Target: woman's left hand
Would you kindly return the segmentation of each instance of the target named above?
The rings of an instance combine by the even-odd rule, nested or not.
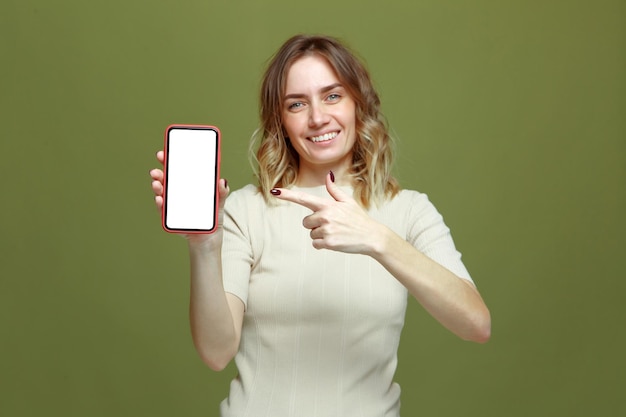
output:
[[[274,189],[272,193],[276,198],[297,203],[310,209],[314,212],[303,219],[303,226],[309,230],[313,246],[317,249],[329,249],[349,253],[357,253],[369,255],[376,251],[375,245],[379,244],[378,234],[384,226],[372,219],[367,213],[353,198],[342,190],[333,182],[330,173],[326,176],[326,188],[332,199],[327,199],[311,195],[304,192],[281,188]]]
[[[332,182],[329,175],[326,179],[326,187],[332,199],[320,198],[303,192],[286,189],[277,189],[272,193],[278,198],[302,205],[312,210],[312,214],[304,218],[303,224],[310,232],[314,247],[318,249],[325,248],[348,253],[358,253],[372,256],[402,284],[435,319],[463,339],[484,343],[489,339],[491,329],[490,314],[475,286],[467,280],[460,278],[450,271],[429,258],[385,226],[371,218],[359,204]]]

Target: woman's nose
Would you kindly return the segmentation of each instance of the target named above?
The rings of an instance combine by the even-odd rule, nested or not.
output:
[[[314,127],[326,124],[329,120],[329,116],[322,105],[318,104],[310,105],[309,120],[309,126]]]

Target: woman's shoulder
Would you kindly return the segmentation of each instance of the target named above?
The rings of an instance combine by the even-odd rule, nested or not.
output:
[[[262,197],[258,188],[258,187],[252,184],[248,184],[244,186],[231,192],[228,198],[237,196],[237,198],[249,198]]]
[[[401,189],[389,202],[390,204],[403,205],[408,205],[412,206],[429,204],[429,199],[427,194],[416,190],[410,189]]]
[[[226,203],[226,207],[232,206],[236,207],[243,208],[250,205],[254,205],[262,203],[264,204],[264,199],[257,186],[251,184],[247,184],[241,188],[231,191],[227,198]]]
[[[426,193],[411,189],[401,189],[394,198],[388,201],[384,209],[406,219],[418,219],[422,220],[431,217],[439,217],[440,215],[437,209],[431,201]]]

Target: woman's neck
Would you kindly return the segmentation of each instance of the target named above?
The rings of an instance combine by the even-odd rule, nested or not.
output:
[[[311,187],[326,185],[326,176],[332,171],[337,185],[344,186],[349,186],[353,183],[346,167],[328,165],[330,166],[317,166],[313,169],[305,167],[300,167],[296,181],[296,185],[299,187]]]

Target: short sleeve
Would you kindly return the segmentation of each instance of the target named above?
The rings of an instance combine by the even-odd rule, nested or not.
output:
[[[427,195],[413,191],[404,191],[410,194],[410,208],[407,213],[407,222],[408,226],[407,233],[407,240],[422,253],[449,270],[461,278],[472,281],[472,279],[461,259],[461,254],[456,248],[450,230],[444,222],[443,217],[429,200]]]
[[[226,199],[224,217],[224,239],[222,249],[223,279],[224,290],[240,298],[247,309],[248,291],[251,270],[253,263],[253,252],[250,233],[250,214],[249,189],[245,188],[234,192]]]

